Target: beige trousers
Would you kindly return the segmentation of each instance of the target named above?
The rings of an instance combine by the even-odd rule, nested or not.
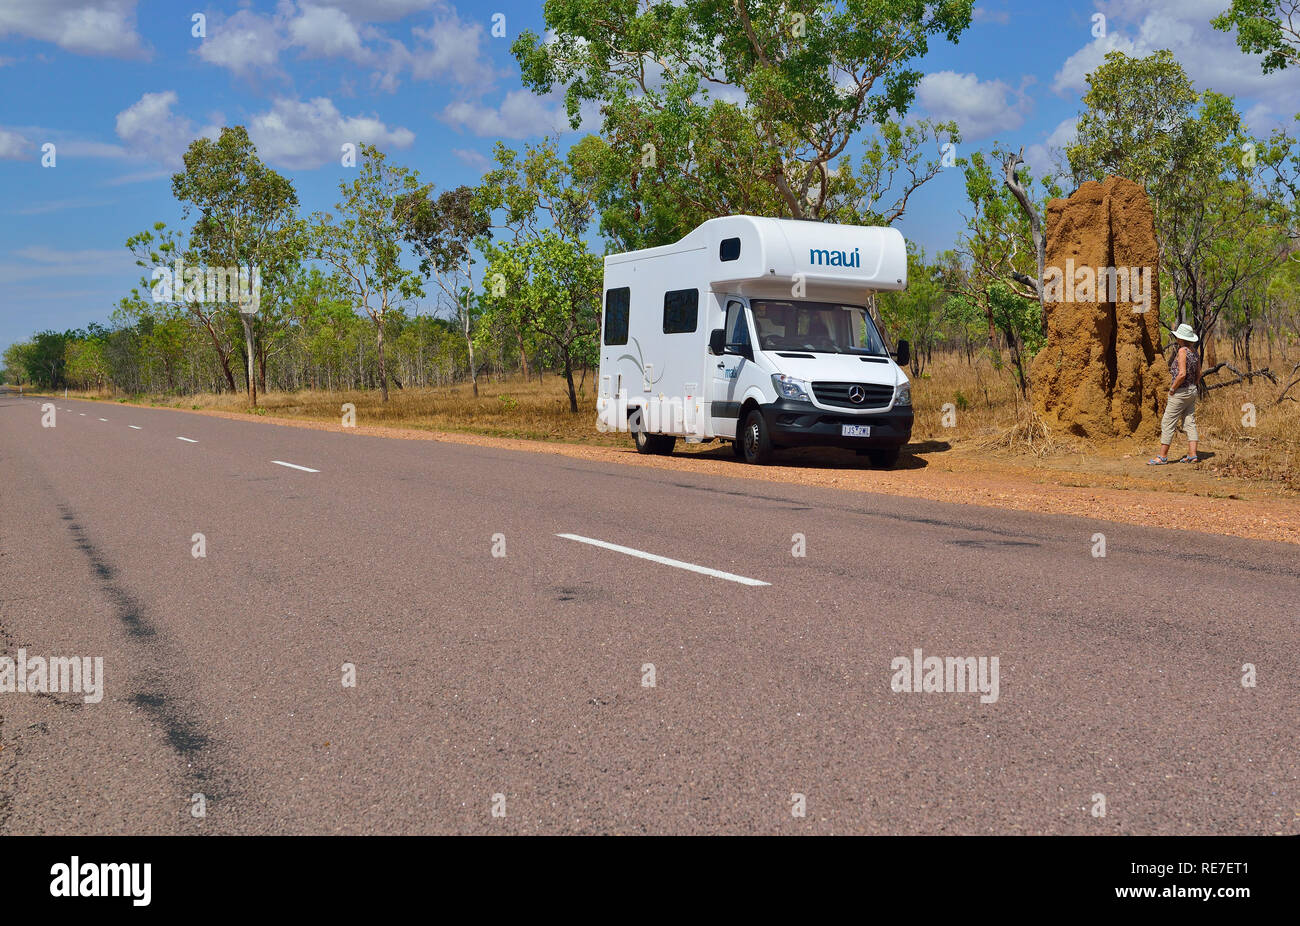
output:
[[[1198,396],[1198,390],[1194,386],[1181,389],[1169,397],[1162,422],[1162,433],[1161,444],[1171,445],[1180,421],[1190,441],[1198,441],[1198,432],[1194,414]]]

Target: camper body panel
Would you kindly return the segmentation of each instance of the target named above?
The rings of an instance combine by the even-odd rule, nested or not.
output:
[[[676,244],[606,257],[599,382],[601,403],[615,402],[623,389],[632,428],[691,440],[736,439],[748,410],[758,409],[773,440],[781,446],[820,444],[866,449],[896,447],[909,440],[912,420],[908,379],[879,342],[876,356],[839,352],[810,340],[806,349],[792,347],[790,320],[804,310],[838,318],[835,308],[866,305],[873,291],[902,288],[906,282],[906,246],[897,230],[736,216],[707,221]],[[784,375],[808,384],[799,400],[782,396],[774,380]],[[694,327],[685,331],[678,293],[694,290]],[[729,346],[720,356],[709,352],[710,333],[724,328]],[[859,404],[844,401],[846,389],[861,384],[870,397]],[[752,310],[759,304],[765,328],[760,330]],[[620,325],[620,297],[627,303],[626,318]]]
[[[669,246],[636,253],[646,255],[630,261],[606,262],[604,290],[628,290],[628,315],[625,343],[609,343],[602,323],[599,382],[602,397],[616,398],[624,389],[628,414],[644,409],[643,426],[653,433],[688,434],[687,424],[699,424],[701,389],[711,381],[706,374],[708,332],[720,322],[721,311],[713,294],[697,284],[708,265],[702,248]],[[664,332],[665,294],[696,290],[696,323],[693,331],[669,333]],[[711,436],[695,426],[688,436],[704,438]]]

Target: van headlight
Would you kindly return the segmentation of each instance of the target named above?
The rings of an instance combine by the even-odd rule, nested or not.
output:
[[[911,406],[912,400],[910,386],[910,382],[904,382],[896,387],[895,399],[894,406]]]
[[[807,382],[782,374],[772,374],[772,382],[779,398],[784,398],[798,401],[811,402],[810,389]]]

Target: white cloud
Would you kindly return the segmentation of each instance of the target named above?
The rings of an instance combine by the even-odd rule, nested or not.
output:
[[[1086,76],[1103,63],[1106,54],[1112,51],[1119,51],[1130,56],[1144,56],[1150,53],[1150,49],[1141,48],[1131,39],[1121,33],[1109,32],[1105,36],[1097,38],[1074,53],[1067,59],[1054,77],[1053,88],[1056,92],[1077,91],[1081,93],[1087,89]]]
[[[228,69],[237,76],[248,77],[261,73],[277,73],[278,59],[285,42],[281,29],[282,23],[275,18],[261,15],[245,9],[224,20],[210,18],[207,25],[207,34],[197,49],[197,54],[205,61]]]
[[[1216,31],[1209,22],[1227,7],[1227,0],[1112,0],[1096,3],[1096,8],[1106,16],[1107,35],[1093,39],[1068,57],[1055,76],[1052,89],[1061,94],[1082,94],[1087,88],[1086,75],[1101,64],[1107,51],[1118,50],[1132,56],[1145,56],[1163,48],[1170,50],[1199,89],[1212,89],[1221,93],[1255,100],[1253,124],[1264,124],[1277,117],[1289,117],[1295,113],[1295,101],[1300,95],[1300,71],[1294,68],[1268,75],[1261,73],[1259,56],[1243,54],[1236,44],[1235,34]]]
[[[11,160],[24,160],[36,158],[36,148],[23,135],[0,127],[0,159]]]
[[[263,75],[284,76],[279,59],[286,50],[295,49],[302,59],[346,59],[369,70],[372,84],[387,93],[396,90],[405,74],[418,81],[440,79],[481,92],[498,77],[483,49],[488,36],[483,23],[462,20],[453,6],[441,0],[390,0],[381,3],[304,0],[298,4],[283,0],[274,14],[263,15],[243,9],[227,19],[208,22],[208,36],[196,51],[203,60],[245,78]],[[412,26],[408,40],[393,37],[369,23],[398,19],[422,10],[433,10],[432,24]]]
[[[302,49],[304,57],[343,57],[354,61],[363,59],[366,55],[360,33],[350,17],[344,12],[336,8],[304,5],[299,16],[288,23],[288,36],[290,43]]]
[[[973,22],[978,23],[989,22],[1007,26],[1010,22],[1010,14],[1008,10],[992,10],[983,6],[973,8]]]
[[[1064,153],[1065,148],[1074,141],[1077,124],[1077,116],[1071,116],[1058,124],[1043,142],[1026,146],[1024,156],[1035,178],[1064,173],[1068,166]]]
[[[488,157],[479,152],[467,149],[452,148],[452,152],[459,160],[468,165],[478,169],[484,171],[491,167],[492,163]]]
[[[413,13],[436,8],[446,9],[448,5],[444,0],[313,0],[320,4],[346,12],[355,19],[363,19],[367,21],[392,21],[401,19]]]
[[[567,120],[563,111],[557,106],[547,105],[534,94],[524,89],[518,89],[509,92],[499,107],[468,101],[453,102],[443,109],[440,118],[454,127],[472,132],[476,136],[518,139],[561,132],[567,127]]]
[[[382,148],[407,148],[414,142],[414,133],[403,127],[390,128],[375,117],[342,115],[331,100],[320,96],[309,101],[278,99],[273,102],[271,110],[254,116],[248,123],[248,131],[261,156],[270,163],[290,168],[315,168],[341,157],[341,146],[346,143],[370,143]]]
[[[412,27],[412,47],[408,49],[404,43],[395,39],[384,39],[386,48],[371,55],[371,64],[375,68],[374,83],[380,89],[391,92],[396,89],[402,74],[409,72],[413,80],[422,81],[440,79],[480,91],[492,84],[497,75],[484,52],[483,45],[488,37],[482,23],[462,21],[453,10],[440,15],[430,27]]]
[[[1072,143],[1076,137],[1078,119],[1077,115],[1063,120],[1049,133],[1046,143],[1049,147],[1063,148]]]
[[[145,92],[138,101],[116,115],[115,129],[126,150],[131,156],[150,160],[169,167],[180,167],[184,151],[195,138],[201,136],[216,137],[219,131],[215,125],[197,131],[190,120],[171,111],[179,99],[175,90],[153,93]]]
[[[974,141],[996,133],[1015,130],[1022,124],[1029,101],[1023,91],[1014,91],[1001,80],[981,81],[973,73],[961,74],[951,71],[940,71],[924,75],[918,86],[916,98],[929,117],[940,120],[954,120],[959,124],[964,142]]]
[[[5,0],[0,6],[0,38],[15,36],[51,42],[67,51],[82,54],[122,57],[142,57],[146,53],[140,36],[136,30],[135,0]]]
[[[18,261],[0,261],[0,284],[10,284],[27,280],[49,279],[52,271],[57,270],[57,277],[61,279],[73,276],[91,276],[123,273],[134,265],[134,257],[123,248],[102,249],[63,250],[42,245],[33,245],[11,252]]]

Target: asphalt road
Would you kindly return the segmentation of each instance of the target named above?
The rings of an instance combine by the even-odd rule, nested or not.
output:
[[[617,465],[447,443],[374,438],[118,405],[0,394],[0,655],[103,657],[104,698],[95,704],[74,693],[0,692],[0,833],[1296,833],[1299,829],[1300,550],[1290,545]],[[998,694],[892,691],[893,660],[919,648],[925,656],[998,658]],[[731,575],[718,576],[595,544],[591,540]],[[41,403],[54,401],[57,425],[43,428]],[[1254,665],[1254,687],[1242,686],[1244,664]],[[192,555],[200,532],[207,556]]]

